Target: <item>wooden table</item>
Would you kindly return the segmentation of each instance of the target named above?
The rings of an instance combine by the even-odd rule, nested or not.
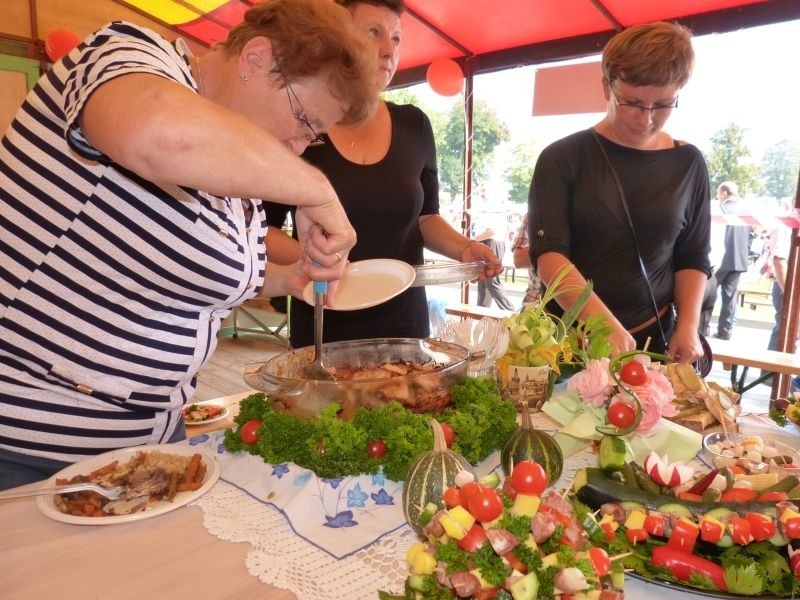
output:
[[[790,375],[800,375],[800,357],[795,354],[768,350],[747,348],[730,341],[709,338],[714,360],[723,363],[723,367],[731,372],[731,387],[736,392],[742,394],[759,384],[771,381],[774,374],[778,373]],[[749,368],[761,369],[762,373],[752,381],[747,382],[747,376]]]
[[[250,544],[224,541],[208,533],[203,525],[203,511],[199,507],[187,506],[153,518],[129,523],[105,526],[65,524],[48,519],[38,511],[34,497],[0,502],[0,596],[5,600],[35,600],[49,598],[61,600],[183,600],[190,598],[217,600],[229,599],[296,600],[295,594],[264,583],[248,573],[245,563]],[[626,582],[626,597],[654,600],[687,600],[691,594],[628,578]],[[250,392],[220,399],[233,411],[238,409],[238,401]],[[212,429],[226,426],[223,420],[205,427]],[[194,435],[204,429],[192,426],[188,435]],[[319,600],[354,600],[341,596]]]

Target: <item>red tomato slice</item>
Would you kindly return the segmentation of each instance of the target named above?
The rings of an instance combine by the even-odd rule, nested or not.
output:
[[[643,526],[645,530],[651,535],[663,538],[665,529],[663,516],[659,514],[646,515]]]
[[[475,523],[472,527],[462,539],[458,541],[458,546],[468,552],[476,552],[483,544],[487,539],[484,528],[479,523]]]
[[[689,553],[693,551],[696,541],[700,531],[699,527],[694,523],[685,518],[680,518],[675,523],[666,546]]]
[[[752,542],[754,538],[751,532],[751,523],[746,519],[736,516],[731,518],[728,524],[734,544],[742,545],[746,545]]]
[[[703,541],[714,544],[720,543],[725,533],[724,527],[722,524],[709,520],[701,520],[700,529],[700,537]]]
[[[745,517],[750,524],[751,533],[755,541],[763,541],[772,538],[775,534],[777,530],[777,526],[773,519],[769,516],[758,513],[749,512],[744,515]]]
[[[597,547],[591,547],[588,551],[588,555],[593,568],[595,571],[598,577],[603,577],[609,573],[610,573],[611,561],[609,555],[603,548]]]
[[[649,535],[645,529],[627,529],[626,532],[626,537],[630,543],[634,544],[645,541],[649,538]]]
[[[755,501],[757,497],[757,493],[752,489],[740,487],[734,487],[722,493],[720,500],[721,503],[743,503]]]
[[[778,491],[774,491],[770,492],[766,492],[759,495],[757,499],[758,502],[779,502],[789,500],[789,496],[786,492]]]
[[[511,567],[521,573],[526,574],[528,570],[524,563],[515,555],[513,551],[509,551],[502,555],[505,560],[509,563]]]
[[[784,524],[785,529],[786,533],[786,537],[791,540],[800,538],[800,517],[795,517],[787,520]]]

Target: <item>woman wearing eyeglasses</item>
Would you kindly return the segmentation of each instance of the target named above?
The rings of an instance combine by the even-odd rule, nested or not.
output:
[[[393,258],[415,265],[422,264],[424,248],[463,262],[482,260],[488,262],[483,277],[491,277],[503,271],[500,261],[489,248],[462,235],[439,215],[436,151],[430,120],[422,111],[413,105],[401,105],[380,101],[363,121],[352,124],[338,124],[329,130],[322,145],[310,146],[302,156],[325,173],[333,185],[358,235],[358,240],[350,255],[352,261],[376,258]],[[324,338],[325,342],[378,337],[406,337],[423,338],[429,336],[429,319],[425,287],[411,288],[381,305],[357,311],[328,311],[325,316]],[[402,0],[336,0],[350,10],[355,25],[378,60],[379,89],[385,89],[397,69],[402,32],[400,20],[404,9]],[[269,231],[267,241],[269,259],[285,264],[297,259],[299,246],[280,231],[286,216],[286,207],[278,205],[268,208]],[[294,348],[313,344],[313,308],[301,302],[293,302],[290,314],[290,336]]]
[[[112,23],[92,35],[49,70],[29,94],[0,144],[0,391],[0,489],[44,478],[72,462],[116,448],[180,440],[185,436],[181,407],[193,396],[197,373],[214,350],[219,324],[235,305],[257,295],[301,294],[310,277],[336,282],[356,235],[326,177],[297,157],[317,134],[339,121],[361,119],[374,98],[374,71],[347,11],[326,0],[272,0],[251,8],[225,41],[203,57],[194,56],[181,40],[171,44],[150,30],[126,23]],[[297,226],[310,234],[307,261],[282,268],[265,265],[265,219],[262,202],[246,197],[298,204]]]
[[[675,139],[663,130],[692,71],[694,59],[690,32],[678,24],[660,22],[628,28],[613,37],[604,49],[601,64],[607,115],[592,129],[578,132],[552,144],[542,152],[537,162],[529,194],[531,258],[546,285],[561,269],[574,266],[564,285],[573,287],[557,299],[562,308],[569,308],[588,279],[595,289],[581,316],[604,315],[615,329],[610,339],[617,353],[637,348],[664,351],[680,362],[693,362],[704,354],[698,333],[700,309],[710,269],[709,259],[710,201],[709,178],[703,156],[697,147]]]

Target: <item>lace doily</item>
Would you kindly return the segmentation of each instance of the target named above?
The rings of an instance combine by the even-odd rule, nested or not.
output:
[[[408,526],[385,536],[367,548],[345,558],[338,560],[294,534],[286,519],[277,509],[254,499],[234,486],[221,480],[211,491],[193,503],[204,511],[204,527],[219,539],[236,542],[246,542],[251,545],[245,563],[248,572],[268,584],[291,591],[301,600],[345,600],[376,599],[379,590],[401,594],[407,573],[405,555],[410,545],[419,540]]]

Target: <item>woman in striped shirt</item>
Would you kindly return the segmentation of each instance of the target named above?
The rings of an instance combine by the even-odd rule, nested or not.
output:
[[[150,30],[122,22],[111,23],[90,36],[45,73],[26,98],[0,145],[0,490],[47,477],[69,463],[116,448],[180,440],[185,436],[180,407],[192,397],[198,372],[213,351],[220,322],[234,306],[254,296],[300,295],[309,278],[332,280],[332,295],[356,236],[332,188],[323,175],[297,156],[333,123],[360,119],[374,97],[371,67],[346,10],[326,0],[273,0],[251,8],[225,41],[197,58],[180,39],[171,44]],[[261,199],[298,205],[297,227],[309,235],[304,261],[285,267],[267,266],[264,241],[266,226]]]

